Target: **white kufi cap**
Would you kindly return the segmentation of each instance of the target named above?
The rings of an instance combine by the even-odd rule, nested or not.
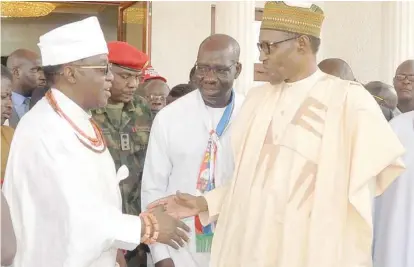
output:
[[[43,66],[50,66],[63,64],[94,56],[101,54],[108,54],[108,50],[106,41],[98,20],[97,17],[93,16],[83,20],[61,26],[41,36],[38,45],[41,51],[42,63]]]

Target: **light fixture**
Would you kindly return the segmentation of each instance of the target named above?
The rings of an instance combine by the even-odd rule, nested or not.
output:
[[[1,17],[13,17],[17,18],[34,17],[40,17],[45,16],[52,12],[55,8],[55,5],[51,3],[37,2],[32,2],[10,1],[1,1],[0,4]]]
[[[125,23],[132,24],[144,24],[144,21],[146,12],[146,8],[134,7],[129,7],[124,10],[124,19]]]

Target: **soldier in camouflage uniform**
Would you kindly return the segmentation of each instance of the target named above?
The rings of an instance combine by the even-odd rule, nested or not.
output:
[[[127,179],[123,180],[120,184],[123,206],[123,212],[132,215],[139,215],[141,211],[140,202],[140,194],[141,190],[140,186],[146,151],[147,148],[152,117],[150,108],[146,100],[140,97],[135,97],[132,101],[124,105],[122,112],[118,112],[120,116],[113,116],[117,113],[110,111],[105,108],[101,108],[93,111],[93,116],[96,122],[100,125],[109,150],[114,160],[117,169],[124,165],[128,167],[130,175]]]
[[[106,107],[92,111],[93,118],[100,125],[109,150],[114,160],[117,170],[124,164],[129,168],[129,177],[120,182],[120,189],[122,197],[122,208],[124,213],[134,215],[139,215],[141,211],[140,203],[141,183],[143,168],[152,120],[151,110],[146,100],[135,93],[142,75],[142,68],[148,63],[148,56],[135,48],[124,42],[108,42],[109,56],[109,62],[112,63],[112,72],[114,76],[114,80],[111,90],[111,96]],[[149,249],[141,244],[135,251],[126,253],[125,258],[128,262],[128,267],[139,267],[146,266],[146,253]],[[117,256],[122,258],[122,254]]]

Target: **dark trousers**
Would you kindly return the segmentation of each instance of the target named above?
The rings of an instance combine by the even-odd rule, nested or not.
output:
[[[149,248],[147,245],[141,244],[134,250],[126,253],[125,257],[128,267],[147,267],[147,253],[149,253]]]

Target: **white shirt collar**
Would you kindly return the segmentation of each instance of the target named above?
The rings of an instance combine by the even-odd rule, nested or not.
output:
[[[295,82],[289,83],[286,82],[286,87],[299,86],[306,84],[312,84],[323,75],[323,72],[318,68],[314,73],[307,77],[301,80]]]
[[[26,99],[30,99],[30,97],[26,97],[18,93],[14,92],[12,92],[12,101],[15,105],[19,106],[23,104]]]

